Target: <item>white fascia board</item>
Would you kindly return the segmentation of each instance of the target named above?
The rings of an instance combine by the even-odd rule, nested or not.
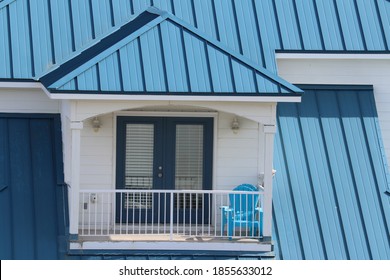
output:
[[[38,82],[0,82],[0,88],[20,88],[25,89],[32,88],[34,89],[43,87],[42,86],[42,84]]]
[[[301,96],[228,96],[210,95],[206,96],[180,95],[155,95],[151,94],[145,95],[134,95],[96,94],[83,94],[51,93],[46,89],[44,85],[39,82],[0,82],[0,88],[22,88],[26,89],[30,88],[37,89],[42,89],[50,99],[57,100],[90,100],[123,101],[204,101],[209,102],[213,101],[222,102],[264,102],[268,103],[281,102],[301,102]]]
[[[204,101],[209,102],[213,101],[222,102],[290,102],[301,102],[301,96],[234,96],[204,96],[162,95],[114,95],[81,94],[60,94],[56,93],[54,94],[50,94],[50,99],[59,99],[63,100],[67,99],[80,100],[91,100],[134,101]]]
[[[42,89],[42,91],[51,99],[55,99],[50,95],[52,95],[46,88],[42,83],[38,82],[15,82],[9,81],[11,82],[0,82],[0,89],[4,88],[5,89]]]
[[[365,59],[374,60],[376,59],[381,60],[390,60],[390,53],[388,54],[378,53],[379,54],[371,53],[365,53],[367,54],[361,53],[276,53],[276,59],[298,59],[302,60],[307,59],[322,59],[326,60],[341,59],[345,60],[349,59],[354,60],[361,60]]]

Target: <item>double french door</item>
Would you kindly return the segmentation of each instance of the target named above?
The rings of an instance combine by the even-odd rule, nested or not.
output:
[[[118,196],[116,202],[116,220],[124,222],[161,223],[169,223],[172,216],[175,223],[208,223],[210,195],[184,194],[183,190],[210,190],[212,185],[212,158],[213,136],[213,118],[162,117],[121,117],[117,118],[117,170],[116,183],[117,189],[131,190],[131,192]],[[174,196],[160,190],[175,190]],[[172,208],[174,213],[171,215]]]

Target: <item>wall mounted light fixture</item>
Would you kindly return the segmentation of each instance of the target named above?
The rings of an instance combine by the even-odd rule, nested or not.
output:
[[[232,122],[231,124],[231,128],[234,134],[237,134],[240,127],[240,125],[237,117],[234,117]]]
[[[92,127],[95,132],[98,132],[99,130],[102,126],[102,124],[99,118],[97,117],[96,117],[90,122],[92,123]]]

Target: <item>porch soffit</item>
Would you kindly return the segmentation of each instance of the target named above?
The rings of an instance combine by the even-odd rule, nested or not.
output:
[[[259,96],[298,97],[303,91],[268,70],[253,63],[243,56],[230,50],[221,43],[203,34],[197,29],[168,13],[155,8],[149,8],[92,46],[77,54],[48,73],[37,79],[52,93],[127,95],[131,94],[136,95],[179,95],[202,96],[214,95],[223,96],[249,96],[254,97]]]
[[[92,117],[111,113],[126,114],[148,112],[149,115],[154,113],[163,114],[167,111],[175,113],[174,107],[177,113],[182,112],[191,115],[191,113],[215,113],[223,112],[235,115],[262,124],[274,125],[276,122],[276,103],[266,102],[242,102],[208,101],[210,102],[186,101],[161,101],[157,100],[153,101],[135,100],[136,101],[116,100],[108,102],[101,100],[79,100],[75,101],[70,101],[74,106],[72,110],[73,114],[69,113],[72,117],[72,121],[83,121]]]

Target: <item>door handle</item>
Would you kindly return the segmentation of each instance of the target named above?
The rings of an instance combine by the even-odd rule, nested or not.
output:
[[[2,186],[0,186],[0,192],[4,191],[7,187],[8,189],[8,186],[6,185]]]

